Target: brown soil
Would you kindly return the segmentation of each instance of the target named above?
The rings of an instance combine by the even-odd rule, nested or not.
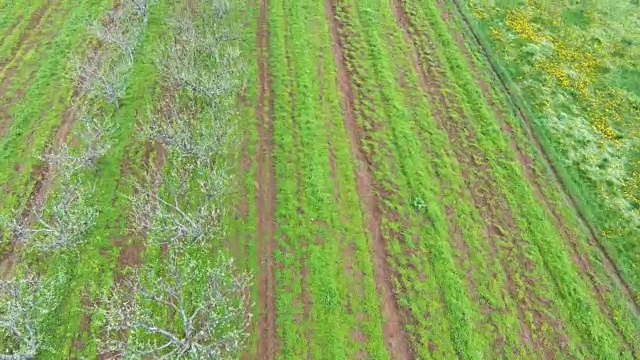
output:
[[[138,245],[131,241],[127,242],[120,241],[116,241],[116,245],[120,250],[117,265],[118,263],[118,267],[138,267],[141,263],[141,259],[140,254],[144,246]]]
[[[301,284],[303,312],[302,317],[306,320],[310,319],[311,313],[312,302],[311,295],[309,291],[309,272],[308,265],[304,264],[304,260],[300,260],[303,262],[301,269]],[[306,342],[309,345],[313,340],[312,331],[311,327],[306,327],[304,331]]]
[[[8,105],[16,101],[12,98],[9,98],[7,95],[11,81],[13,77],[17,71],[17,66],[7,70],[5,77],[0,84],[0,139],[4,136],[6,131],[9,127],[12,121],[12,118],[9,112]]]
[[[400,311],[394,297],[394,290],[391,281],[391,273],[386,262],[385,240],[383,239],[380,227],[381,221],[381,216],[374,190],[368,162],[360,143],[361,131],[356,122],[353,109],[354,100],[349,73],[347,71],[339,33],[340,26],[336,17],[337,0],[325,0],[326,12],[330,22],[335,62],[337,66],[338,76],[338,83],[341,95],[345,127],[349,134],[352,155],[358,161],[359,165],[355,170],[357,190],[363,207],[367,224],[367,229],[371,238],[373,264],[376,287],[381,299],[383,322],[383,332],[386,344],[392,358],[397,359],[411,359],[412,355],[403,326]]]
[[[86,312],[82,312],[80,320],[80,327],[79,331],[76,335],[72,342],[72,348],[77,351],[84,349],[86,345],[82,338],[82,334],[90,334],[91,317]],[[85,309],[91,307],[91,305],[89,301],[86,292],[82,296],[82,304]]]
[[[259,286],[259,304],[261,308],[259,321],[258,358],[263,359],[275,359],[278,345],[276,331],[276,325],[274,262],[273,256],[275,248],[274,229],[275,231],[274,217],[276,189],[272,157],[273,147],[274,149],[272,116],[270,112],[272,108],[268,103],[271,99],[272,89],[269,76],[268,63],[269,32],[268,27],[267,0],[261,0],[257,34],[256,39],[258,50],[259,86],[258,101],[256,111],[258,119],[258,126],[259,140],[256,157],[257,171],[256,188],[256,206],[258,222],[257,226],[258,252],[258,259],[261,269],[258,282]]]
[[[0,139],[4,136],[12,121],[12,118],[8,110],[5,105],[0,105]],[[4,104],[6,104],[5,100],[3,97],[1,92],[0,95],[0,101]]]
[[[240,182],[235,185],[238,190],[236,198],[235,215],[244,224],[247,220],[250,208],[250,202],[244,182]],[[240,258],[248,258],[249,254],[249,244],[250,242],[243,238],[244,234],[241,232],[236,232],[232,238],[233,243],[228,245],[233,255]],[[243,134],[243,138],[240,149],[241,154],[239,171],[237,179],[243,180],[247,177],[247,173],[251,166],[251,157],[249,153],[247,134]],[[243,101],[243,106],[248,106]]]
[[[240,174],[239,178],[244,178],[251,166],[251,157],[248,151],[248,141],[245,136],[242,143],[241,148],[241,159]],[[248,194],[243,194],[238,200],[237,208],[237,212],[241,219],[246,220],[249,212],[249,200],[246,195]]]

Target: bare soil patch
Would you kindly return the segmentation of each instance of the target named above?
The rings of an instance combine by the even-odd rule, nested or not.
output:
[[[256,187],[256,197],[255,201],[258,221],[257,227],[258,251],[258,259],[261,269],[258,280],[259,288],[259,304],[260,308],[258,348],[257,356],[261,359],[275,359],[278,345],[276,331],[276,325],[274,261],[273,256],[276,245],[274,237],[275,226],[274,222],[275,200],[276,191],[272,155],[274,147],[272,117],[270,113],[272,107],[266,102],[271,101],[272,87],[268,67],[268,55],[269,41],[267,0],[261,0],[256,41],[258,49],[258,82],[259,88],[256,112],[258,120],[258,126],[259,140],[256,157],[257,170]]]

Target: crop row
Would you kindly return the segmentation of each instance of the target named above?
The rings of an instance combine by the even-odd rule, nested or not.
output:
[[[429,356],[429,351],[445,356],[465,352],[464,348],[481,346],[475,337],[473,328],[478,323],[479,309],[471,303],[463,275],[456,265],[456,256],[449,240],[450,226],[440,188],[435,169],[432,164],[431,150],[416,135],[429,128],[430,115],[423,98],[417,99],[411,89],[416,89],[417,76],[405,59],[408,55],[402,36],[395,22],[389,5],[381,2],[370,2],[366,4],[371,10],[351,4],[350,8],[345,7],[339,12],[347,60],[356,94],[355,108],[365,132],[364,143],[373,166],[379,196],[383,205],[383,228],[391,265],[396,275],[396,296],[400,305],[410,314],[407,329],[412,339],[412,346],[420,356]]]
[[[418,261],[405,262],[413,271],[437,273],[456,266],[453,261],[464,263],[467,279],[455,271],[447,271],[451,278],[432,283],[429,294],[440,293],[447,309],[455,309],[455,305],[492,294],[488,289],[508,290],[503,299],[489,296],[493,324],[485,324],[480,320],[483,309],[474,304],[450,313],[442,310],[440,323],[434,321],[417,332],[410,324],[417,349],[425,349],[430,342],[437,351],[457,352],[467,358],[490,351],[487,344],[504,342],[516,353],[526,352],[541,345],[549,349],[559,344],[555,339],[568,333],[570,352],[602,351],[598,346],[585,351],[581,337],[624,349],[610,331],[610,324],[604,319],[583,280],[578,274],[557,230],[533,195],[502,132],[472,80],[468,66],[444,26],[436,7],[423,3],[407,2],[405,10],[411,25],[407,30],[422,69],[412,73],[412,65],[398,59],[412,58],[412,50],[403,45],[403,37],[390,15],[393,10],[386,5],[369,2],[360,9],[355,3],[344,7],[341,14],[347,58],[356,93],[356,107],[367,136],[365,144],[370,151],[388,214],[408,203],[427,210],[429,220],[439,232],[427,233],[429,240],[442,239],[443,243],[430,244],[432,266],[421,269]],[[410,108],[415,112],[425,100],[414,97],[410,107],[404,106],[401,86],[415,86],[420,83],[430,100],[428,112],[417,117],[411,130],[411,115],[402,109]],[[403,260],[419,236],[408,237],[405,244],[392,242],[410,226],[396,221],[387,234],[392,257]],[[402,301],[421,280],[401,281],[410,271],[394,264],[398,269],[400,303],[415,306],[420,301]],[[451,329],[453,336],[447,351],[448,338],[434,341],[427,329],[435,323],[442,329]],[[435,155],[432,165],[410,155],[425,151]],[[442,193],[428,194],[422,180],[429,184],[439,183]],[[389,179],[399,179],[403,169],[409,173],[405,192],[401,182],[395,184]],[[487,217],[484,229],[477,228],[478,210]],[[450,234],[456,251],[444,244]],[[482,258],[497,258],[497,263],[483,264]],[[480,328],[495,325],[495,331],[475,331]],[[576,300],[569,293],[580,291],[584,296]],[[418,140],[402,133],[420,134],[423,141]],[[587,329],[599,325],[602,331],[596,334]],[[524,336],[514,338],[518,324]],[[443,144],[439,147],[425,148],[425,144]],[[463,239],[456,241],[457,226]],[[431,114],[439,118],[438,124],[429,118]],[[465,316],[466,321],[446,316]],[[457,167],[453,158],[460,162],[464,170]],[[468,202],[472,202],[477,209],[469,208]],[[405,221],[412,216],[397,216]],[[466,279],[469,289],[461,287]],[[393,157],[393,148],[401,155]],[[428,230],[422,226],[417,233]],[[476,255],[474,263],[467,260]],[[376,122],[381,117],[388,122]],[[394,198],[394,190],[401,195]]]
[[[580,276],[562,240],[547,215],[536,200],[523,178],[521,170],[517,168],[514,157],[498,127],[497,122],[492,118],[478,89],[472,81],[469,71],[459,71],[466,68],[464,61],[453,40],[447,32],[436,5],[417,2],[420,6],[414,7],[415,11],[410,13],[418,24],[428,24],[428,33],[438,44],[439,58],[456,87],[459,102],[468,119],[474,119],[473,124],[481,148],[488,160],[488,164],[496,176],[497,187],[503,191],[516,220],[522,232],[522,239],[529,243],[527,255],[535,260],[544,287],[548,289],[548,295],[558,299],[553,302],[558,309],[560,318],[570,321],[580,335],[589,344],[600,343],[601,347],[591,346],[589,350],[602,356],[624,353],[624,346],[619,343],[620,339],[613,336],[610,326],[596,304],[584,281]],[[600,331],[594,332],[593,327],[598,327]],[[511,154],[503,159],[504,154]],[[582,295],[576,297],[576,292]]]
[[[368,240],[355,187],[356,181],[345,128],[341,116],[327,18],[324,14],[324,4],[311,1],[300,1],[286,7],[282,1],[271,1],[268,6],[269,56],[269,75],[273,82],[272,98],[266,111],[273,116],[274,165],[276,186],[274,221],[277,225],[275,233],[276,245],[274,259],[277,263],[274,274],[277,291],[275,295],[276,326],[281,354],[284,358],[315,357],[353,358],[359,353],[384,354],[378,301],[373,280]]]

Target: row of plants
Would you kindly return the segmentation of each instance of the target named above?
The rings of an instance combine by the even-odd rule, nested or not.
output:
[[[222,249],[223,239],[227,235],[222,223],[231,180],[227,160],[235,147],[237,119],[235,96],[241,84],[244,64],[238,48],[238,32],[229,18],[236,9],[230,2],[222,1],[210,3],[202,1],[188,6],[172,6],[173,15],[164,21],[164,26],[171,30],[157,51],[157,66],[162,91],[156,106],[151,107],[141,122],[139,141],[152,143],[162,148],[155,155],[163,160],[149,163],[145,176],[133,185],[133,194],[129,197],[132,207],[129,221],[133,231],[144,239],[146,265],[132,269],[113,297],[108,297],[108,306],[99,314],[109,334],[101,349],[102,353],[118,353],[124,356],[146,356],[180,358],[237,358],[244,349],[253,306],[248,296],[249,276],[239,271],[231,258]]]
[[[488,346],[481,330],[480,309],[470,299],[465,279],[457,265],[458,255],[450,238],[450,222],[444,202],[445,198],[457,197],[455,193],[442,191],[437,171],[433,166],[442,149],[429,144],[445,144],[433,123],[427,104],[419,88],[418,75],[412,67],[408,49],[388,3],[371,0],[365,4],[351,4],[338,9],[347,66],[353,83],[354,103],[357,119],[364,132],[361,141],[370,161],[376,185],[376,192],[383,210],[382,229],[388,253],[387,259],[394,274],[395,296],[400,307],[408,316],[404,319],[411,346],[417,355],[425,358],[441,356],[465,356],[469,353],[483,353]],[[425,141],[424,136],[428,136],[430,141]]]
[[[141,28],[141,16],[146,16],[146,12],[137,14],[133,1],[119,9],[110,11],[104,18],[91,23],[89,30],[95,40],[94,46],[88,48],[84,58],[77,60],[69,77],[74,79],[75,96],[65,114],[66,126],[74,128],[70,137],[54,138],[41,158],[46,170],[30,199],[25,211],[14,210],[12,216],[3,218],[3,228],[10,232],[13,256],[17,258],[10,272],[13,278],[3,281],[2,313],[6,320],[2,329],[2,341],[10,355],[16,358],[31,358],[39,354],[55,354],[59,351],[51,341],[46,329],[54,323],[50,316],[62,303],[64,293],[72,279],[69,272],[57,272],[53,276],[41,275],[49,269],[43,263],[53,264],[58,260],[77,256],[79,250],[88,240],[87,235],[94,226],[101,210],[93,204],[95,197],[95,185],[83,181],[86,175],[96,171],[98,162],[112,147],[114,128],[111,122],[114,107],[117,108],[128,83],[134,59],[128,55],[137,44],[139,38],[137,33]]]
[[[14,358],[55,357],[64,354],[134,357],[144,355],[184,357],[235,357],[245,343],[250,306],[244,294],[250,278],[237,272],[231,258],[218,253],[217,241],[225,235],[218,223],[224,209],[218,206],[228,190],[225,154],[232,147],[235,99],[242,71],[234,30],[225,20],[232,8],[226,1],[198,3],[193,10],[147,0],[132,0],[123,3],[89,28],[97,42],[76,65],[77,73],[72,116],[78,116],[73,136],[42,157],[48,167],[47,179],[62,175],[51,183],[51,195],[38,214],[5,219],[14,240],[26,245],[16,250],[19,265],[11,279],[2,283],[3,328],[0,339]],[[134,257],[144,257],[148,265],[121,261],[126,251],[135,251]],[[152,144],[157,150],[125,164],[145,144]],[[161,83],[163,91],[157,95],[135,92]],[[160,39],[149,36],[161,29],[172,29]],[[114,242],[111,237],[117,234],[126,239]],[[139,136],[130,138],[137,127]]]
[[[627,290],[620,288],[621,282],[610,262],[602,252],[597,240],[583,228],[573,209],[569,206],[562,192],[562,187],[557,184],[558,179],[550,173],[545,158],[540,156],[538,145],[526,136],[530,130],[518,115],[511,101],[504,92],[504,87],[487,62],[486,55],[481,52],[472,33],[454,4],[450,4],[448,8],[444,5],[451,33],[465,36],[468,42],[458,42],[459,46],[466,56],[474,72],[477,81],[483,89],[483,95],[487,100],[503,123],[503,127],[511,138],[512,146],[518,148],[521,165],[524,169],[537,197],[545,204],[546,211],[553,219],[571,253],[572,260],[574,261],[581,276],[591,289],[602,310],[607,316],[612,328],[619,337],[623,338],[632,354],[638,351],[636,345],[638,322],[633,313],[633,300]],[[540,161],[531,161],[537,157]]]
[[[363,353],[385,357],[381,322],[379,317],[380,305],[375,288],[370,248],[356,187],[353,159],[349,149],[348,136],[342,119],[328,21],[324,2],[300,1],[286,7],[283,1],[273,1],[268,4],[269,56],[269,75],[273,82],[273,107],[265,110],[273,114],[274,167],[277,192],[275,200],[276,244],[274,258],[278,265],[275,271],[276,287],[276,327],[282,356],[286,358],[315,357],[354,358]]]
[[[106,1],[96,1],[91,8],[75,7],[70,2],[64,1],[48,7],[41,7],[47,12],[40,15],[47,17],[39,22],[37,30],[22,34],[27,39],[20,44],[12,59],[7,52],[7,62],[4,74],[3,84],[9,84],[4,93],[6,113],[9,117],[3,120],[5,128],[3,136],[0,140],[0,183],[6,195],[1,201],[0,215],[11,216],[11,211],[24,211],[30,198],[22,195],[33,193],[38,183],[43,166],[40,158],[56,131],[64,121],[65,109],[74,87],[75,75],[69,65],[68,60],[72,54],[80,51],[90,45],[82,41],[82,35],[90,21],[106,10]],[[0,229],[2,233],[2,246],[6,247],[10,239],[6,231]],[[28,15],[30,3],[26,7],[22,4],[18,4],[16,12],[24,8]],[[53,38],[49,41],[41,41],[44,33]],[[15,17],[27,23],[28,18]],[[29,42],[38,44],[32,47]]]

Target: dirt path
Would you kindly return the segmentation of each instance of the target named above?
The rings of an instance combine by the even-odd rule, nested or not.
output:
[[[587,221],[584,215],[580,210],[575,199],[564,185],[555,166],[546,152],[532,126],[532,122],[525,111],[515,99],[514,95],[510,89],[494,61],[489,54],[487,49],[468,19],[461,10],[461,5],[459,0],[453,0],[460,16],[468,30],[473,36],[473,40],[484,56],[492,71],[494,76],[499,82],[510,103],[516,111],[520,121],[524,126],[527,137],[532,141],[543,164],[548,169],[554,183],[563,197],[566,203],[576,214],[580,224],[588,235],[590,244],[600,253],[603,264],[610,276],[616,283],[618,287],[622,290],[629,303],[632,310],[636,317],[640,318],[640,305],[639,307],[637,296],[626,282],[621,276],[619,270],[602,244],[594,229]]]
[[[339,88],[342,99],[342,105],[345,125],[350,139],[352,155],[359,162],[355,172],[357,184],[357,191],[363,207],[368,232],[371,238],[372,252],[376,287],[381,299],[383,322],[383,333],[387,347],[393,359],[411,359],[412,355],[403,326],[401,314],[395,299],[393,286],[391,282],[391,272],[386,261],[385,241],[382,236],[380,227],[381,223],[381,215],[374,192],[368,161],[360,143],[361,131],[356,122],[353,108],[354,98],[339,35],[339,24],[336,17],[337,0],[325,0],[326,12],[331,28],[335,62],[337,66]]]
[[[269,76],[268,63],[269,34],[268,27],[267,0],[261,0],[256,41],[258,49],[259,91],[256,112],[257,116],[259,137],[256,158],[257,170],[256,187],[257,233],[258,249],[258,259],[261,270],[258,278],[259,290],[259,332],[257,355],[261,359],[275,359],[277,350],[275,295],[274,261],[273,257],[275,246],[274,232],[275,228],[274,222],[275,200],[276,191],[272,155],[274,150],[272,108],[269,104],[271,100],[272,87]]]

